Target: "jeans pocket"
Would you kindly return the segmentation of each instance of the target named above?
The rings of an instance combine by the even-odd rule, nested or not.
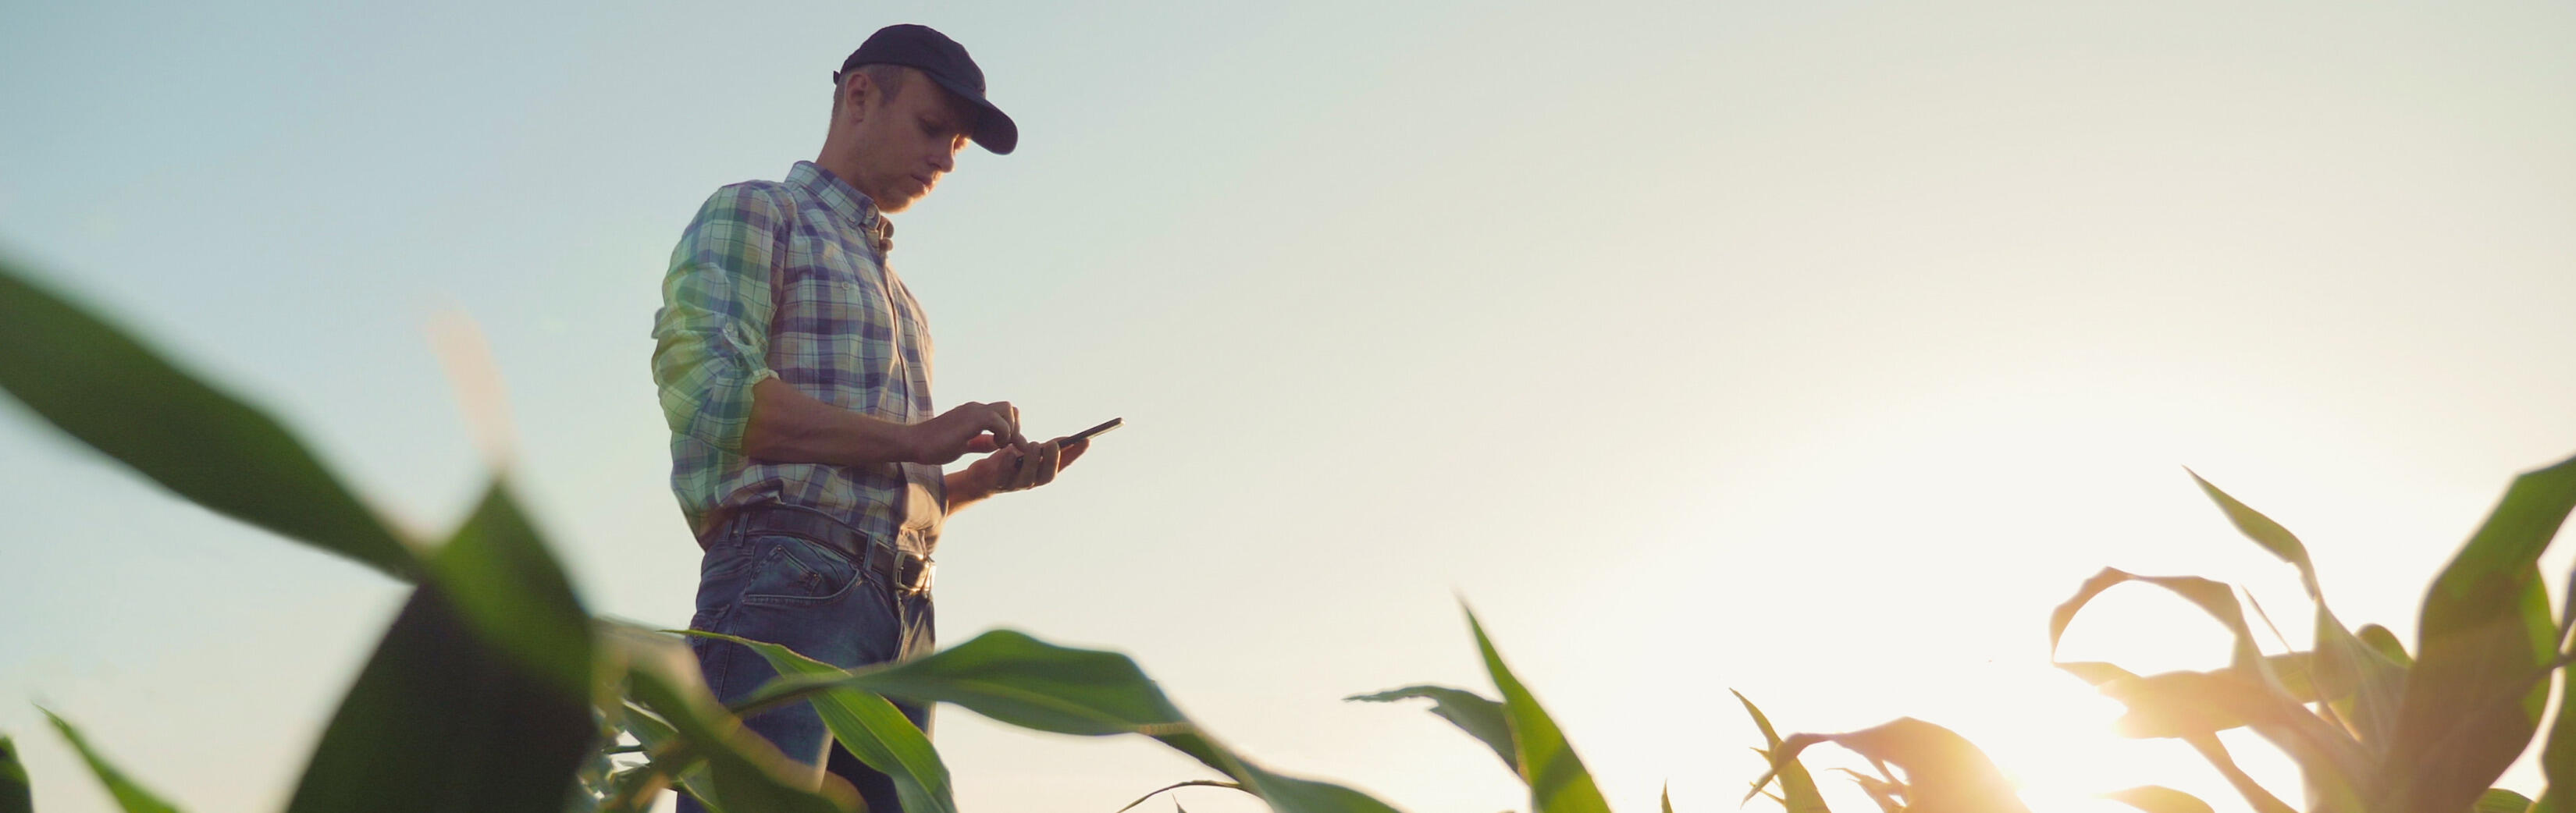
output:
[[[745,541],[757,552],[757,564],[750,569],[741,596],[741,603],[776,606],[825,603],[838,598],[849,591],[858,580],[857,567],[840,552],[800,537],[779,535],[754,537]]]

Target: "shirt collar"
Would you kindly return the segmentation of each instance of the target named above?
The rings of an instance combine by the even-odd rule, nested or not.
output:
[[[810,161],[798,161],[791,169],[786,181],[821,201],[825,208],[869,234],[872,240],[880,245],[880,252],[890,247],[892,224],[879,210],[871,198],[829,171]]]

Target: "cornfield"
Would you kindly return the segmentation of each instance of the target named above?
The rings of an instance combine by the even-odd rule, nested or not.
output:
[[[842,747],[894,780],[907,811],[955,813],[954,792],[938,751],[886,698],[949,703],[1013,726],[1079,736],[1143,735],[1202,762],[1215,776],[1159,789],[1212,785],[1251,794],[1281,813],[1394,813],[1394,806],[1349,787],[1281,772],[1230,747],[1179,712],[1160,687],[1124,654],[1058,646],[1013,630],[993,631],[914,661],[842,671],[769,643],[728,638],[765,656],[781,676],[739,704],[719,704],[696,673],[681,632],[656,630],[589,613],[507,482],[496,477],[474,510],[441,540],[413,539],[386,524],[286,427],[247,403],[178,369],[149,347],[0,261],[0,385],[55,427],[189,501],[409,583],[412,591],[332,717],[288,804],[289,813],[641,811],[674,786],[730,813],[849,813],[860,805],[849,787],[827,776],[820,783],[743,727],[740,717],[781,703],[811,703]],[[2329,609],[2304,543],[2280,525],[2203,480],[2200,485],[2247,538],[2297,569],[2313,607],[2314,649],[2265,655],[2234,588],[2208,579],[2102,570],[2049,617],[2052,644],[2100,592],[2134,582],[2176,593],[2231,633],[2231,661],[2224,669],[2140,675],[2100,661],[2055,664],[2125,705],[2125,736],[2180,739],[2205,756],[2258,813],[2296,810],[2239,768],[2216,734],[2249,728],[2296,762],[2308,811],[2323,813],[2576,812],[2576,725],[2563,710],[2547,724],[2541,760],[2549,788],[2536,800],[2490,786],[2541,734],[2552,685],[2561,687],[2576,617],[2553,613],[2537,562],[2576,503],[2576,459],[2524,474],[2432,583],[2411,651],[2383,626],[2348,627]],[[1743,700],[1771,767],[1748,790],[1797,813],[1829,810],[1800,754],[1827,742],[1859,754],[1878,770],[1849,776],[1886,813],[2019,813],[2029,809],[1980,749],[1947,728],[1910,718],[1855,732],[1782,736],[1750,699]],[[1362,702],[1421,701],[1494,753],[1528,788],[1530,813],[1607,813],[1603,796],[1569,742],[1470,613],[1467,620],[1495,696],[1455,687],[1411,686],[1349,697]],[[114,766],[67,721],[47,715],[124,811],[178,810]],[[0,813],[31,810],[30,782],[9,739],[0,736]],[[2149,813],[2213,810],[2207,801],[2151,785],[2112,795]]]

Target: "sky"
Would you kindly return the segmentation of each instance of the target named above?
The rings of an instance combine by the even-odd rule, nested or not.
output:
[[[1488,813],[1527,801],[1492,755],[1418,708],[1345,703],[1342,696],[1423,682],[1489,690],[1461,610],[1471,606],[1622,810],[1730,810],[1761,766],[1735,688],[1790,731],[1844,731],[1914,715],[1982,744],[2042,811],[2119,810],[2089,794],[2156,782],[2245,809],[2181,744],[2114,737],[2116,706],[2048,665],[2047,612],[2101,566],[2241,583],[2278,618],[2305,607],[2292,571],[2236,535],[2190,481],[2187,466],[2303,535],[2339,615],[2412,635],[2422,590],[2515,474],[2576,454],[2576,228],[2576,8],[2554,2],[1864,2],[851,4],[143,2],[14,3],[0,18],[0,249],[287,421],[401,526],[435,538],[501,469],[531,504],[593,610],[666,627],[688,621],[697,553],[668,489],[667,435],[649,379],[650,323],[672,242],[708,192],[815,156],[838,61],[879,25],[927,22],[970,47],[1024,136],[1010,157],[969,149],[935,195],[902,216],[894,260],[938,336],[939,402],[1011,400],[1034,434],[1127,419],[1054,485],[975,506],[951,522],[938,555],[941,639],[1002,627],[1131,654],[1215,734],[1279,769],[1351,783],[1410,811]],[[405,593],[385,577],[183,504],[7,405],[0,407],[0,728],[22,742],[44,811],[112,809],[34,707],[60,711],[150,787],[196,811],[280,809],[328,716]],[[934,731],[965,808],[1103,812],[1203,770],[1149,742],[1027,734],[948,708]],[[2060,655],[2155,671],[2223,664],[2225,636],[2180,600],[2129,586],[2077,620]],[[507,448],[482,445],[432,337],[459,322],[477,326],[506,391]],[[2294,797],[2286,762],[2255,740],[2230,738],[2242,762]],[[1202,813],[1257,809],[1217,789],[1179,797]],[[2525,763],[2503,784],[2534,793],[2540,776]],[[1837,809],[1868,804],[1828,776]]]

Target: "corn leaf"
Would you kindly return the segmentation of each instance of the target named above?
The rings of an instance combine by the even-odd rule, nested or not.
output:
[[[1751,701],[1739,692],[1730,690],[1744,707],[1764,738],[1766,744],[1759,752],[1766,760],[1779,766],[1774,773],[1781,786],[1781,803],[1788,813],[1830,813],[1810,772],[1795,758],[1783,761],[1774,758],[1783,741],[1765,714]]]
[[[328,725],[290,804],[289,813],[444,811],[559,811],[598,732],[590,708],[591,649],[587,618],[560,570],[506,493],[497,483],[463,527],[428,566],[437,576],[418,585]]]
[[[15,743],[8,737],[0,735],[0,813],[32,813],[32,789],[24,767],[18,758]]]
[[[2213,734],[2199,734],[2182,739],[2223,775],[2257,813],[2297,813],[2295,809],[2261,786],[2235,762],[2220,740]]]
[[[625,622],[607,621],[600,624],[600,671],[619,675],[606,696],[623,695],[622,703],[602,707],[645,747],[649,775],[638,779],[635,790],[648,791],[671,779],[716,813],[849,813],[859,807],[859,798],[848,783],[816,766],[789,759],[720,704],[705,685],[694,657],[678,638]],[[609,809],[642,811],[651,808],[651,798],[613,799]]]
[[[909,813],[955,813],[956,807],[948,771],[926,735],[889,701],[876,694],[847,686],[816,693],[808,699],[834,737],[863,763],[891,778],[903,809]],[[785,646],[716,633],[693,633],[746,646],[766,659],[778,674],[839,675],[844,670],[794,652]]]
[[[2473,813],[2524,813],[2533,804],[2532,800],[2516,792],[2500,788],[2494,788],[2482,792],[2474,802]]]
[[[412,551],[295,437],[264,412],[181,371],[156,352],[82,308],[31,283],[22,269],[0,258],[0,386],[60,430],[202,507],[372,566],[398,578],[410,579],[418,562]]]
[[[2227,585],[2204,578],[2187,576],[2141,576],[2114,568],[2105,568],[2078,587],[2078,593],[2052,611],[2049,639],[2052,655],[2075,616],[2094,598],[2111,587],[2134,581],[2163,587],[2186,599],[2219,621],[2231,633],[2231,666],[2254,669],[2262,657],[2240,605]]]
[[[641,664],[628,672],[631,697],[669,727],[652,735],[659,741],[652,752],[655,771],[681,776],[684,787],[709,808],[720,813],[852,813],[860,808],[858,796],[848,783],[819,769],[790,759],[723,709],[692,672]]]
[[[2136,700],[2122,726],[2140,736],[2181,736],[2208,733],[2231,719],[2248,726],[2283,749],[2300,767],[2321,810],[2358,809],[2360,799],[2375,798],[2372,783],[2380,778],[2369,755],[2341,729],[2315,716],[2282,686],[2271,659],[2260,654],[2239,603],[2226,585],[2203,578],[2142,576],[2107,567],[2080,586],[2076,595],[2053,611],[2049,636],[2052,654],[2070,622],[2090,600],[2111,587],[2134,581],[2161,586],[2185,598],[2222,623],[2232,635],[2231,662],[2225,679],[2216,679],[2217,673],[2175,673],[2140,679],[2115,680],[2099,684],[2107,693],[2116,685]]]
[[[2544,742],[2540,763],[2547,784],[2539,798],[2530,807],[2531,813],[2576,813],[2576,715],[2572,715],[2569,706],[2571,692],[2576,692],[2576,680],[2561,676],[2557,681],[2559,685],[2559,702],[2557,716],[2550,726]],[[2576,604],[2576,594],[2567,599],[2572,604]]]
[[[948,702],[1003,723],[1030,729],[1087,736],[1143,734],[1196,759],[1237,782],[1282,813],[1392,813],[1393,807],[1352,789],[1275,773],[1224,747],[1180,713],[1158,686],[1125,654],[1056,646],[1012,630],[996,630],[926,657],[902,663],[864,667],[835,674],[781,675],[733,706],[736,713],[744,714],[844,686],[920,702]]]
[[[177,813],[177,808],[163,800],[138,784],[93,749],[72,725],[50,711],[40,709],[55,728],[73,747],[125,813]]]
[[[1433,700],[1432,713],[1452,723],[1492,749],[1508,768],[1518,774],[1518,765],[1510,729],[1503,704],[1466,690],[1428,685],[1417,685],[1368,694],[1354,695],[1344,698],[1348,701],[1380,703],[1419,698]]]
[[[1872,789],[1872,780],[1853,774],[1883,807],[1891,803],[1887,796],[1902,792],[1907,813],[2030,813],[2009,782],[1981,749],[1961,736],[1941,726],[1911,718],[1902,718],[1876,727],[1839,734],[1800,733],[1786,738],[1773,756],[1772,770],[1756,781],[1756,787],[1766,784],[1786,763],[1814,744],[1831,742],[1878,763],[1893,764],[1906,774],[1901,789],[1883,787]]]
[[[2224,492],[2193,471],[2185,470],[2209,498],[2218,503],[2233,525],[2250,539],[2285,561],[2296,565],[2311,593],[2316,592],[2314,568],[2304,544],[2283,526]]]
[[[2394,731],[2399,704],[2403,696],[2404,667],[2375,651],[2337,620],[2326,602],[2313,563],[2303,543],[2283,526],[2193,473],[2192,478],[2245,536],[2297,568],[2303,585],[2315,607],[2316,656],[2313,667],[2320,682],[2342,688],[2322,694],[2363,743],[2382,744]],[[2349,697],[2349,702],[2331,704],[2331,700]]]
[[[2214,813],[2214,809],[2207,803],[2187,793],[2162,786],[2147,785],[2130,788],[2105,794],[2105,798],[2124,803],[2147,813]]]
[[[1467,617],[1488,671],[1502,697],[1511,729],[1520,773],[1531,789],[1532,813],[1607,813],[1608,807],[1595,782],[1553,720],[1511,672],[1470,610]]]
[[[1125,813],[1158,795],[1184,787],[1217,787],[1230,789],[1246,793],[1251,792],[1239,783],[1210,780],[1191,780],[1176,783],[1151,791],[1112,813]],[[1176,808],[1178,803],[1175,797]]]
[[[2391,773],[2390,797],[2396,810],[2458,810],[2468,808],[2530,744],[2547,698],[2548,676],[2560,637],[2536,563],[2576,504],[2576,458],[2519,476],[2477,532],[2436,579],[2422,607],[2417,659],[2410,672],[2388,764],[2405,768]]]

